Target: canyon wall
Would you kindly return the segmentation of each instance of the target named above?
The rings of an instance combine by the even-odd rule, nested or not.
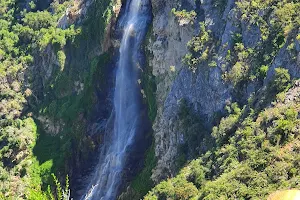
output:
[[[228,52],[234,52],[237,33],[245,49],[250,48],[261,52],[261,48],[265,48],[261,32],[261,27],[247,20],[242,20],[242,12],[234,0],[223,1],[203,0],[199,1],[179,0],[174,1],[164,0],[152,0],[154,14],[152,35],[149,39],[147,48],[152,54],[149,63],[153,70],[157,85],[156,97],[157,105],[157,116],[153,125],[155,141],[155,153],[158,161],[151,178],[156,182],[175,175],[178,168],[176,163],[181,153],[181,146],[188,143],[190,132],[196,132],[201,135],[201,128],[193,127],[198,121],[187,127],[180,114],[183,101],[196,118],[199,118],[202,129],[210,132],[212,127],[219,120],[218,115],[222,115],[225,105],[237,101],[245,104],[250,96],[267,86],[274,74],[274,68],[281,67],[287,68],[293,77],[299,77],[299,41],[295,41],[296,46],[295,59],[290,58],[294,56],[287,50],[287,46],[294,42],[292,36],[286,40],[284,44],[274,52],[274,59],[271,63],[267,76],[263,82],[257,78],[235,87],[233,83],[224,78],[226,73],[230,72],[234,64],[227,61]],[[194,72],[187,67],[182,61],[183,57],[189,52],[188,42],[200,33],[199,22],[204,22],[205,26],[213,40],[210,45],[212,50],[210,52],[214,56],[198,64]],[[173,9],[177,10],[196,11],[197,17],[191,22],[175,15]],[[208,145],[205,141],[205,132],[198,141],[198,147],[191,151],[204,152]],[[215,63],[214,67],[209,66],[211,62]],[[264,12],[260,15],[269,15]]]

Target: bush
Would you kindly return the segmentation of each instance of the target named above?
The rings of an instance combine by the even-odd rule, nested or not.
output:
[[[272,83],[273,87],[277,92],[281,92],[285,90],[290,86],[291,78],[289,73],[287,69],[281,68],[276,68],[275,70],[275,74],[274,79]]]
[[[39,11],[37,12],[31,12],[27,13],[23,19],[24,24],[26,27],[26,25],[33,29],[34,30],[39,30],[43,28],[55,27],[56,21],[53,15],[51,15],[51,13],[47,11]]]
[[[269,67],[265,65],[264,65],[260,67],[259,70],[259,77],[263,79],[264,78],[267,76],[267,73],[269,69]]]
[[[238,83],[239,83],[247,78],[247,74],[248,74],[249,67],[246,63],[238,62],[232,67],[232,68],[227,75],[226,79],[232,82],[235,87]]]
[[[189,49],[190,53],[187,54],[183,59],[183,61],[189,68],[191,70],[195,73],[198,67],[198,65],[204,62],[209,60],[209,58],[212,58],[213,52],[212,46],[213,40],[211,31],[207,29],[205,23],[201,22],[200,25],[200,32],[198,36],[194,37],[189,41],[187,45]],[[211,67],[215,67],[215,61],[210,62],[212,63]]]
[[[194,10],[190,11],[189,12],[185,10],[178,11],[177,12],[175,8],[173,8],[172,11],[173,14],[178,18],[179,22],[184,23],[181,25],[185,24],[189,24],[189,23],[193,24],[196,18],[197,14]],[[184,22],[180,22],[183,20],[184,20]]]
[[[61,50],[57,52],[57,56],[60,67],[60,71],[63,71],[65,66],[66,55],[65,54],[62,50]]]

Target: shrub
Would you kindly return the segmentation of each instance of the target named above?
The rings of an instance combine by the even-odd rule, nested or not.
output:
[[[287,69],[281,68],[276,68],[275,70],[275,74],[274,79],[272,83],[273,84],[273,88],[278,92],[282,92],[283,91],[290,86],[291,79],[290,75]]]
[[[218,126],[215,127],[212,134],[216,138],[217,142],[214,147],[181,170],[177,176],[161,183],[152,189],[148,196],[160,199],[176,199],[177,195],[182,199],[204,199],[208,200],[221,199],[266,199],[269,194],[276,190],[292,188],[297,187],[300,174],[299,167],[300,152],[299,124],[298,114],[300,110],[298,94],[293,94],[295,99],[292,101],[275,101],[265,109],[255,111],[248,107],[242,110],[235,104],[227,108],[229,116],[223,118]],[[296,83],[289,93],[297,88]],[[181,189],[182,184],[186,190]],[[197,191],[192,188],[196,186]],[[192,184],[187,185],[186,181]],[[186,192],[190,193],[189,197]]]
[[[238,83],[239,83],[247,78],[247,74],[249,69],[249,67],[246,63],[238,62],[232,67],[232,68],[227,75],[227,80],[231,81],[235,87]]]
[[[193,24],[196,18],[197,14],[194,10],[190,11],[183,10],[179,11],[176,11],[175,7],[174,9],[173,7],[172,12],[176,17],[177,17],[179,22],[180,22],[181,25],[188,24],[190,23]]]
[[[183,61],[189,68],[191,70],[195,73],[197,69],[199,64],[209,60],[209,58],[212,58],[213,52],[214,47],[212,46],[213,40],[211,31],[207,29],[205,23],[201,22],[200,25],[200,32],[198,36],[194,37],[189,41],[187,45],[190,51],[183,59]],[[216,61],[212,61],[211,63],[211,67],[214,67],[216,63],[213,63]]]
[[[51,13],[47,11],[40,11],[36,12],[31,12],[27,13],[23,19],[24,24],[26,27],[26,25],[33,29],[34,30],[39,30],[43,28],[55,27],[56,20],[55,19],[53,15],[51,15]]]
[[[60,67],[60,71],[63,71],[65,66],[66,55],[65,54],[62,50],[61,50],[57,52],[57,56]]]
[[[259,77],[261,78],[265,78],[267,75],[268,69],[269,71],[269,67],[265,65],[264,65],[260,67],[259,70]]]

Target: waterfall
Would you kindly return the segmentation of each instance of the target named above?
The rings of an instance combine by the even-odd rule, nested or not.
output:
[[[124,29],[119,52],[120,53],[117,65],[117,69],[115,81],[114,102],[113,117],[114,115],[114,127],[108,140],[106,140],[100,156],[99,162],[97,166],[87,192],[82,198],[85,200],[112,200],[116,198],[121,182],[126,160],[129,155],[131,145],[134,144],[136,136],[138,133],[137,127],[140,122],[139,114],[141,98],[140,89],[138,81],[141,68],[140,62],[142,53],[141,50],[141,46],[146,34],[147,28],[151,19],[151,8],[149,0],[127,0],[124,14],[120,20],[119,28],[120,27]]]

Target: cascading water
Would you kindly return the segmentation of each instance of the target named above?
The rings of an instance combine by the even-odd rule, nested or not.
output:
[[[141,46],[146,34],[147,28],[151,19],[151,8],[149,0],[127,0],[124,16],[121,18],[119,27],[124,27],[124,32],[122,38],[121,45],[119,50],[120,54],[115,82],[114,101],[114,127],[112,133],[107,141],[104,141],[105,145],[102,150],[99,162],[89,186],[88,193],[81,199],[90,200],[112,200],[116,198],[122,180],[122,175],[126,163],[126,159],[129,155],[131,145],[135,142],[136,135],[138,134],[138,126],[141,122],[139,117],[141,97],[138,81],[139,75],[138,75],[141,68],[140,64],[140,60],[142,56]]]

